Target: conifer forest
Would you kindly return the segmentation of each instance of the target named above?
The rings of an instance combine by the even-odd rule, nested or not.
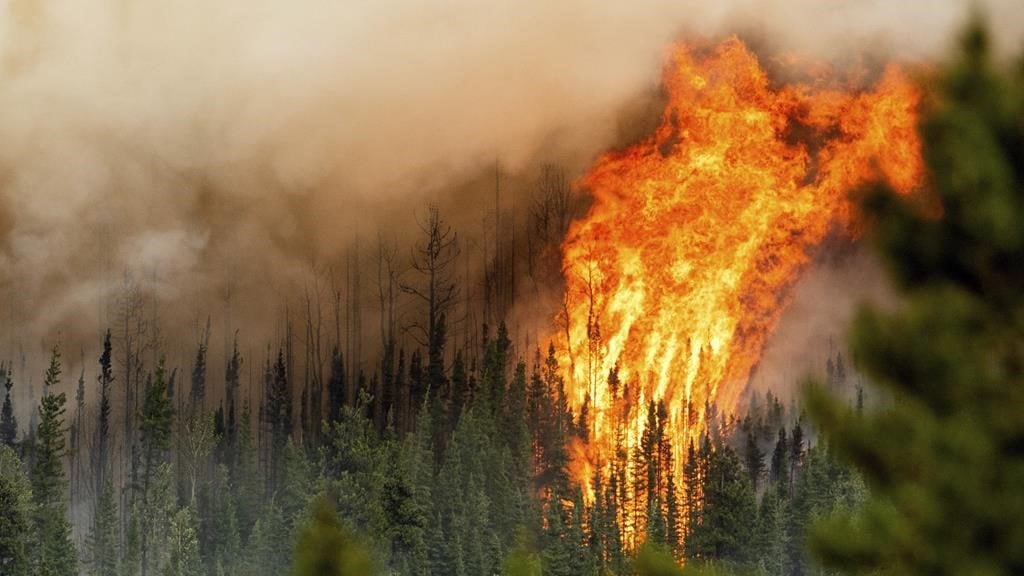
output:
[[[1011,575],[1024,573],[1024,139],[1024,9],[1010,1],[907,3],[727,2],[717,9],[697,0],[617,6],[438,2],[434,5],[302,2],[78,3],[18,0],[0,11],[0,364],[0,576],[653,576]]]

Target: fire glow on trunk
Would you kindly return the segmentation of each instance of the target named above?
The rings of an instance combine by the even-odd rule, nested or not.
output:
[[[923,170],[916,127],[919,90],[898,67],[890,66],[866,87],[826,72],[803,84],[774,84],[751,51],[735,37],[715,46],[674,46],[662,77],[668,105],[654,134],[633,147],[601,156],[577,185],[593,194],[594,202],[587,215],[573,225],[563,246],[563,265],[568,288],[558,345],[570,374],[565,386],[576,413],[587,403],[589,441],[574,452],[573,473],[584,487],[614,458],[616,443],[630,455],[641,437],[649,402],[664,401],[677,466],[681,466],[687,443],[703,433],[708,403],[727,413],[733,411],[769,336],[787,303],[790,287],[810,258],[809,252],[833,229],[848,232],[857,228],[848,191],[872,180],[884,179],[903,194],[920,188]],[[617,384],[609,385],[609,375],[617,370]]]

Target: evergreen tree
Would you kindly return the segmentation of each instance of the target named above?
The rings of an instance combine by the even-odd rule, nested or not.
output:
[[[190,507],[183,507],[174,514],[169,523],[169,545],[168,560],[161,576],[202,576],[203,570],[199,555],[199,544],[197,535],[195,511]]]
[[[683,537],[682,524],[685,520],[681,516],[678,491],[675,481],[675,474],[671,466],[667,474],[666,492],[666,537],[669,550],[675,557],[681,557],[683,552],[682,547]]]
[[[155,374],[147,378],[140,418],[140,431],[142,458],[137,500],[133,503],[137,534],[139,563],[142,576],[147,576],[160,565],[161,543],[167,536],[167,523],[174,512],[172,508],[173,488],[173,472],[169,463],[169,450],[171,446],[174,412],[168,393],[169,384],[175,380],[174,372],[168,379],[164,358],[160,358]]]
[[[776,484],[767,490],[762,499],[758,512],[757,520],[752,541],[750,545],[759,571],[771,575],[783,575],[785,566],[785,503],[781,490],[781,485]]]
[[[0,572],[6,576],[29,576],[33,574],[31,560],[35,543],[32,538],[33,498],[29,480],[25,474],[21,462],[11,447],[0,444]]]
[[[39,423],[37,428],[30,474],[34,504],[34,527],[38,541],[35,547],[34,572],[40,576],[72,576],[77,574],[76,553],[71,538],[71,527],[67,517],[67,502],[68,487],[62,463],[66,455],[65,393],[55,394],[54,389],[60,382],[61,366],[59,348],[53,347],[50,363],[44,378],[44,392],[39,409]]]
[[[206,394],[206,373],[208,344],[210,333],[210,321],[208,317],[205,330],[201,335],[191,373],[191,392],[190,394],[193,410],[202,409]]]
[[[703,499],[702,488],[703,478],[701,462],[699,458],[692,439],[687,448],[685,464],[683,468],[684,478],[683,490],[684,494],[684,505],[686,512],[686,518],[683,536],[684,552],[687,558],[698,558],[699,551],[692,534],[701,523],[701,518],[703,510]]]
[[[240,498],[236,486],[232,485],[230,471],[223,463],[216,468],[210,491],[211,512],[208,521],[199,523],[200,533],[206,532],[206,538],[200,538],[200,552],[210,568],[220,569],[230,573],[235,573],[241,570],[241,549],[242,539],[238,511]]]
[[[838,516],[815,531],[812,545],[826,563],[850,573],[925,574],[1024,574],[1024,550],[1022,532],[1024,454],[1019,447],[1024,436],[1021,331],[1024,308],[1024,227],[1024,74],[1019,66],[1004,72],[995,65],[985,29],[976,23],[963,34],[958,59],[941,73],[934,98],[929,100],[921,130],[931,192],[942,210],[939,217],[880,188],[868,195],[865,207],[875,240],[907,298],[894,312],[865,311],[855,322],[852,341],[859,367],[892,398],[885,407],[861,415],[819,391],[809,393],[808,408],[832,447],[857,467],[872,489],[867,506]]]
[[[259,466],[257,451],[252,432],[251,411],[247,402],[243,408],[239,422],[238,431],[237,465],[231,474],[231,482],[237,501],[237,512],[240,537],[243,542],[248,540],[250,533],[258,518],[264,490],[263,473]]]
[[[329,417],[330,421],[337,421],[340,417],[342,408],[345,401],[347,385],[346,384],[346,375],[343,357],[339,347],[335,345],[332,351],[328,385]]]
[[[112,480],[108,477],[104,479],[98,495],[94,511],[93,523],[87,538],[90,564],[89,572],[90,576],[117,576],[119,566],[118,561],[119,531],[120,524],[118,515],[117,502],[114,491]]]
[[[713,451],[709,460],[707,474],[701,487],[704,503],[700,522],[691,533],[696,557],[738,563],[748,560],[750,555],[749,543],[756,520],[756,507],[754,493],[737,455],[729,446],[723,446]]]
[[[96,455],[94,463],[94,488],[96,492],[96,498],[93,509],[93,521],[87,540],[90,564],[90,574],[94,576],[116,576],[118,568],[118,553],[120,524],[112,477],[111,446],[111,388],[113,381],[111,335],[109,329],[104,335],[101,354],[99,360],[100,372],[98,376],[99,390],[99,420],[96,429]]]
[[[456,352],[455,358],[452,365],[451,372],[451,392],[452,408],[450,413],[451,422],[457,422],[465,405],[470,399],[470,394],[467,369],[463,351],[460,347]]]
[[[789,461],[790,451],[786,431],[784,427],[780,427],[778,430],[777,440],[772,454],[771,465],[771,484],[774,486],[782,486],[788,491],[790,470]]]
[[[225,382],[226,410],[224,432],[224,442],[227,449],[228,456],[227,460],[230,466],[234,466],[237,454],[238,434],[238,420],[239,416],[238,409],[241,371],[243,360],[238,347],[237,334],[233,342],[232,352],[225,369]]]
[[[288,370],[285,357],[284,348],[278,350],[277,358],[272,367],[268,365],[266,372],[266,416],[270,429],[270,441],[269,488],[272,493],[282,486],[285,472],[285,449],[292,432],[292,408],[291,391],[288,381]]]
[[[111,387],[113,382],[111,333],[108,329],[104,336],[101,355],[99,359],[100,373],[98,377],[99,387],[99,420],[96,430],[96,445],[97,449],[95,467],[95,487],[98,492],[102,491],[103,487],[111,472],[111,443],[110,432],[112,403],[111,396]]]
[[[793,429],[791,439],[789,446],[790,451],[789,462],[790,471],[789,474],[790,486],[791,488],[796,479],[796,475],[803,462],[804,454],[804,437],[802,423],[798,420]]]
[[[759,447],[753,432],[748,432],[746,436],[745,449],[745,463],[751,486],[756,492],[760,484],[760,481],[764,473],[764,454]]]
[[[17,420],[14,413],[12,394],[13,382],[10,366],[0,363],[0,380],[3,384],[5,393],[2,408],[0,411],[0,444],[13,448],[17,439],[18,430],[17,425]]]
[[[286,521],[280,507],[270,501],[263,507],[262,514],[253,527],[252,534],[243,562],[245,569],[241,573],[265,576],[275,576],[288,573],[292,555],[289,525]]]

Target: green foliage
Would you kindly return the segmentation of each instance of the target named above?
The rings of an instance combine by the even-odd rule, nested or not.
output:
[[[529,537],[525,529],[520,529],[517,534],[515,546],[509,552],[502,563],[502,576],[541,576],[542,572],[541,558],[529,544]]]
[[[676,563],[670,551],[657,545],[651,544],[646,544],[638,551],[635,563],[636,573],[640,576],[683,576],[684,572]]]
[[[702,485],[703,507],[700,523],[691,532],[693,557],[741,562],[749,559],[749,543],[756,514],[756,503],[749,479],[736,453],[730,447],[726,446],[713,451],[708,461],[706,478]]]
[[[1021,71],[1001,72],[993,65],[984,28],[975,22],[963,35],[958,60],[942,72],[922,127],[924,154],[941,216],[901,200],[882,188],[871,193],[866,202],[878,247],[906,292],[906,303],[894,312],[864,311],[855,324],[852,338],[860,367],[893,398],[887,408],[858,415],[813,388],[808,395],[809,408],[834,449],[858,468],[870,486],[871,498],[863,509],[834,517],[814,530],[812,545],[825,562],[852,573],[923,574],[1024,574],[1024,456],[1020,449],[1024,433],[1024,354],[1020,345],[1024,331],[1024,193],[1024,76]]]
[[[268,576],[275,576],[288,573],[293,543],[291,535],[290,526],[286,521],[280,507],[270,501],[263,508],[263,512],[253,528],[243,563],[244,569],[241,573]]]
[[[44,392],[39,409],[39,420],[30,473],[34,503],[33,523],[38,541],[34,547],[34,571],[40,576],[71,576],[77,573],[77,557],[71,538],[71,527],[67,517],[67,492],[68,488],[63,469],[63,460],[66,455],[66,446],[64,418],[65,410],[65,393],[53,394],[53,388],[59,384],[61,371],[60,352],[54,347],[44,379]]]
[[[0,384],[2,384],[4,389],[4,398],[2,406],[0,409],[0,443],[13,448],[17,438],[18,430],[17,420],[14,413],[12,394],[13,382],[10,366],[0,362]]]
[[[112,482],[109,478],[104,481],[97,499],[93,522],[87,541],[90,564],[89,573],[93,576],[117,576],[118,570],[119,522],[118,511]]]
[[[9,576],[26,576],[30,574],[31,547],[33,543],[31,537],[31,520],[33,516],[33,501],[30,483],[15,452],[8,446],[0,445],[0,573]]]
[[[166,452],[171,448],[171,434],[173,427],[174,410],[168,395],[168,382],[164,358],[159,363],[154,377],[147,380],[142,409],[140,426],[145,462],[147,469],[159,465],[166,457]]]
[[[165,576],[200,576],[203,572],[202,565],[199,554],[199,545],[196,526],[196,518],[194,510],[190,507],[185,507],[178,510],[169,521],[168,548],[168,560],[161,574]]]
[[[312,516],[300,535],[296,545],[294,562],[291,572],[292,576],[363,576],[371,573],[370,557],[361,544],[339,523],[333,506],[329,499],[320,497],[314,507]]]

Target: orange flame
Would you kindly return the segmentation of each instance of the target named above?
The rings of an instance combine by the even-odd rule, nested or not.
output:
[[[920,93],[899,69],[890,65],[870,91],[835,88],[840,82],[830,77],[810,85],[773,86],[754,54],[734,37],[709,50],[680,45],[673,48],[662,78],[668,103],[655,134],[627,150],[605,154],[577,184],[591,192],[595,201],[586,217],[574,223],[562,248],[567,288],[561,349],[571,373],[567,382],[571,402],[578,411],[589,398],[589,461],[599,466],[612,458],[616,435],[629,451],[641,437],[646,403],[662,399],[667,407],[677,466],[681,462],[685,444],[703,431],[706,401],[726,412],[733,411],[770,333],[787,303],[788,289],[809,259],[809,252],[834,228],[852,230],[854,223],[847,191],[861,183],[883,178],[903,194],[921,186],[923,169],[916,126]],[[629,385],[630,399],[608,384],[609,373],[617,368],[619,381]],[[573,470],[590,474],[593,467],[576,465]],[[591,478],[576,478],[586,487]]]

